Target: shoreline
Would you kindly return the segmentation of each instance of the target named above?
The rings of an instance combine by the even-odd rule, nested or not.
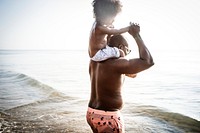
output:
[[[41,132],[52,131],[56,131],[51,129],[53,128],[49,127],[51,126],[46,126],[42,124],[43,123],[36,121],[38,122],[34,121],[22,120],[15,118],[10,115],[6,114],[2,112],[0,112],[0,132],[4,133],[4,132],[8,133],[6,132]]]
[[[33,107],[30,112],[26,112],[27,108],[23,109],[24,108],[18,108],[2,112],[0,110],[0,133],[18,132],[49,133],[55,132],[56,133],[92,133],[92,132],[85,119],[85,114],[81,112],[75,112],[67,111],[63,112],[63,111],[55,113],[55,112],[50,113],[50,112],[42,110],[43,113],[38,113],[38,110],[34,110]],[[126,132],[146,133],[151,132],[153,130],[161,132],[165,132],[190,133],[196,133],[200,131],[200,122],[182,115],[174,113],[164,112],[156,112],[153,108],[149,109],[145,108],[145,110],[142,109],[137,112],[133,111],[129,112],[130,110],[125,109],[122,113],[124,117],[126,129]],[[143,115],[142,115],[138,112],[143,112]],[[157,126],[157,128],[153,127]],[[131,118],[130,116],[131,113]]]
[[[81,133],[83,132],[92,133],[90,128],[87,124],[87,122],[85,116],[85,111],[86,111],[80,104],[80,108],[76,108],[77,104],[71,104],[68,102],[73,102],[73,100],[67,97],[63,98],[58,97],[54,97],[54,98],[42,101],[40,101],[25,105],[16,107],[11,109],[5,110],[4,111],[0,110],[0,133],[18,132],[27,133],[25,132],[42,133],[53,133],[51,132],[60,133]]]
[[[49,133],[55,132],[56,133],[92,133],[92,132],[85,118],[85,109],[82,105],[78,107],[80,108],[74,107],[78,105],[75,101],[74,105],[70,104],[70,105],[65,104],[65,108],[61,107],[67,102],[60,104],[58,101],[56,102],[51,101],[50,103],[31,104],[24,106],[18,107],[4,111],[0,111],[0,133],[18,132]],[[126,132],[129,133],[135,132],[136,133],[150,133],[152,129],[159,132],[163,132],[170,133],[168,132],[187,133],[196,133],[200,132],[200,121],[191,118],[180,114],[169,112],[159,109],[153,106],[143,106],[129,105],[127,104],[122,111],[123,116],[125,121]]]
[[[37,132],[48,133],[56,132],[63,133],[72,133],[76,132],[78,133],[85,132],[89,132],[90,130],[90,129],[86,124],[82,124],[82,122],[74,120],[73,122],[62,123],[58,122],[57,124],[55,120],[54,122],[52,121],[47,123],[41,120],[27,120],[13,117],[12,115],[9,115],[2,112],[0,112],[0,133],[19,132],[28,132],[39,133]],[[80,125],[82,127],[79,129]]]

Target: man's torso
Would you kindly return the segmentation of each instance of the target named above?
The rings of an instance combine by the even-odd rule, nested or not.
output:
[[[91,81],[91,98],[89,103],[89,107],[96,109],[111,111],[118,110],[122,108],[123,103],[121,93],[121,88],[124,80],[124,76],[123,75],[118,73],[114,68],[113,70],[115,60],[118,60],[116,59],[110,59],[103,62],[97,63],[99,62],[90,61],[90,69],[89,69]]]

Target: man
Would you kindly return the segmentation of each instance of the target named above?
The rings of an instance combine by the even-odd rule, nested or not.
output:
[[[129,33],[135,40],[137,44],[139,51],[139,58],[127,59],[123,57],[110,59],[102,62],[95,62],[91,60],[89,66],[89,71],[91,83],[91,95],[88,107],[87,116],[87,121],[91,128],[94,133],[125,133],[123,119],[120,113],[120,109],[123,107],[123,102],[121,94],[121,90],[124,80],[125,74],[135,74],[139,72],[143,71],[149,68],[154,64],[152,56],[148,50],[139,34],[140,30],[140,26],[136,24],[131,24],[132,25],[130,28]],[[111,47],[116,47],[124,51],[125,55],[127,55],[129,51],[128,44],[121,34],[116,36],[113,36],[110,40]]]

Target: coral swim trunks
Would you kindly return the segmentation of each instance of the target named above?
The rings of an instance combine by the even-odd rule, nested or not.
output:
[[[101,110],[93,109],[89,107],[88,106],[87,116],[86,114],[87,121],[90,126],[92,129],[94,133],[124,133],[124,122],[122,117],[120,111],[105,111]]]
[[[106,60],[110,58],[119,58],[120,57],[120,53],[118,48],[114,47],[110,47],[107,45],[106,47],[100,50],[91,58],[92,60],[97,62]]]

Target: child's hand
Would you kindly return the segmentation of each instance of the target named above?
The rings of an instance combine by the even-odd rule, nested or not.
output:
[[[128,32],[130,32],[128,33],[134,36],[136,35],[140,32],[140,28],[139,24],[135,23],[131,23],[130,21],[130,28]]]

